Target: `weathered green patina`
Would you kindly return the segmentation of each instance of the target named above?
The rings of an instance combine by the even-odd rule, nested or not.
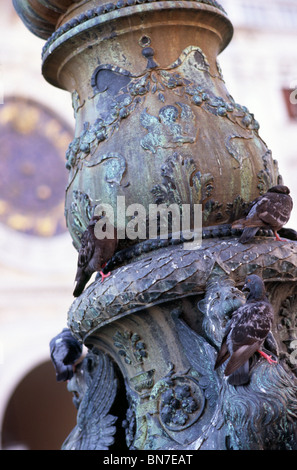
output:
[[[118,196],[125,197],[126,205],[141,203],[147,211],[151,204],[203,205],[203,243],[199,249],[189,250],[183,239],[121,240],[117,251],[106,269],[112,269],[112,275],[102,283],[97,279],[73,302],[68,314],[68,325],[75,337],[90,349],[68,387],[75,393],[78,410],[77,426],[64,443],[64,449],[296,449],[297,383],[294,346],[297,335],[296,312],[297,250],[296,241],[274,242],[266,231],[251,244],[241,245],[229,225],[244,214],[251,201],[281,181],[276,162],[259,134],[259,125],[248,108],[235,102],[227,90],[217,58],[232,38],[233,27],[225,12],[216,1],[164,1],[120,0],[116,2],[57,0],[13,1],[17,11],[31,31],[47,40],[43,50],[42,73],[51,84],[68,90],[72,95],[76,124],[75,137],[66,153],[66,166],[70,174],[66,190],[65,213],[68,227],[76,250],[97,204],[108,203],[116,210]],[[271,366],[256,356],[252,359],[250,384],[234,388],[227,383],[221,370],[214,371],[215,358],[228,320],[244,299],[240,289],[247,275],[253,273],[262,276],[275,313],[272,335],[266,346],[278,357],[278,364]]]

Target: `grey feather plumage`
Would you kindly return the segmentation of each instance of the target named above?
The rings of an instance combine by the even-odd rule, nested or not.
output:
[[[270,229],[274,232],[276,239],[279,239],[277,232],[289,221],[293,205],[293,201],[290,195],[290,191],[287,186],[277,185],[268,190],[264,195],[257,198],[252,202],[249,212],[246,217],[233,222],[232,227],[234,229],[242,229],[243,232],[239,239],[239,243],[247,243],[254,237],[260,228]]]
[[[114,227],[113,237],[100,239],[96,237],[95,227],[97,222],[102,218],[98,216],[93,216],[81,238],[81,245],[79,251],[78,257],[77,270],[75,279],[76,285],[73,293],[74,297],[78,297],[83,291],[86,285],[89,281],[94,272],[101,270],[105,264],[113,255],[116,249],[118,243],[116,231]]]
[[[224,374],[230,378],[228,380],[231,385],[242,385],[249,382],[249,359],[260,349],[269,333],[271,328],[274,315],[273,309],[266,296],[264,285],[262,279],[255,275],[247,276],[244,289],[249,291],[246,304],[235,311],[227,326],[215,364],[215,370],[219,367],[229,358]]]

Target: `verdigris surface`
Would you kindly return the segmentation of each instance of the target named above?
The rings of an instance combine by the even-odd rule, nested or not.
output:
[[[228,16],[215,0],[175,1],[122,0],[106,3],[96,0],[13,0],[16,10],[30,30],[47,41],[43,49],[42,73],[51,84],[71,92],[76,124],[75,139],[70,143],[66,156],[66,167],[69,172],[65,203],[66,222],[75,247],[79,251],[81,237],[98,204],[107,203],[114,209],[116,228],[129,223],[132,217],[124,208],[140,202],[147,214],[151,204],[189,206],[202,205],[203,243],[199,249],[192,249],[181,241],[150,239],[146,236],[119,239],[118,251],[108,265],[113,274],[102,283],[97,279],[73,302],[68,314],[68,325],[73,335],[88,347],[88,352],[69,383],[78,411],[76,426],[62,447],[69,449],[295,449],[297,412],[296,343],[297,272],[296,241],[275,241],[266,233],[245,245],[238,244],[237,233],[230,230],[230,224],[245,214],[251,202],[281,180],[275,160],[259,133],[259,124],[251,111],[234,100],[227,89],[217,58],[232,39],[233,28]],[[262,277],[275,312],[272,333],[265,347],[277,357],[278,363],[270,365],[256,355],[252,359],[250,384],[233,388],[224,378],[224,367],[214,372],[215,359],[227,321],[244,300],[240,289],[247,275],[253,273]],[[118,211],[119,196],[125,199],[125,207]]]
[[[112,277],[103,282],[96,281],[73,304],[68,314],[69,325],[77,338],[95,350],[91,354],[108,354],[119,366],[125,382],[120,385],[127,394],[127,417],[125,421],[127,445],[132,449],[296,449],[295,442],[297,394],[296,363],[294,352],[296,345],[296,305],[297,247],[295,241],[279,242],[259,237],[253,244],[241,245],[233,237],[204,240],[201,249],[188,251],[185,246],[168,247],[145,255],[114,271]],[[278,358],[278,365],[270,365],[255,354],[251,366],[251,380],[248,386],[234,387],[228,384],[222,370],[214,371],[214,364],[227,321],[245,299],[240,289],[246,276],[251,273],[262,275],[275,313],[272,335],[264,346]]]

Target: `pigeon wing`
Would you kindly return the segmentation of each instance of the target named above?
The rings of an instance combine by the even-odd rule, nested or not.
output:
[[[243,227],[258,227],[265,226],[269,223],[265,221],[265,216],[270,213],[269,212],[269,199],[263,196],[262,198],[258,198],[257,202],[254,203],[246,219],[241,221]]]
[[[242,312],[232,329],[227,339],[227,344],[228,348],[232,353],[225,370],[225,375],[230,375],[238,368],[242,366],[261,346],[270,331],[273,313],[271,305],[267,302],[255,302],[253,303],[248,303],[241,308]]]
[[[226,367],[225,371],[225,375],[228,376],[232,374],[238,369],[245,364],[254,353],[258,350],[261,345],[261,342],[255,341],[248,345],[248,344],[240,346],[236,351],[234,351]]]
[[[92,263],[94,255],[95,249],[95,243],[94,238],[92,234],[89,230],[86,230],[83,235],[81,239],[81,245],[79,251],[78,257],[77,270],[75,280],[76,284],[77,283],[73,293],[74,296],[77,297],[82,293],[86,285],[95,269],[92,269]]]
[[[253,227],[258,228],[267,226],[267,223],[262,219],[261,214],[268,214],[268,199],[264,197],[258,198],[254,201],[250,210],[246,218],[240,219],[232,223],[232,228],[241,228],[241,229],[249,227]]]
[[[217,356],[214,368],[215,370],[219,367],[230,357],[230,353],[228,349],[227,341],[228,335],[230,331],[230,327],[225,333],[225,334],[222,341],[220,349]]]
[[[236,322],[236,319],[241,316],[241,311],[245,308],[245,304],[233,312],[232,317],[228,322],[225,329],[223,338],[222,340],[220,349],[217,356],[215,364],[214,369],[216,369],[222,365],[230,356],[230,352],[232,352],[232,348],[231,350],[229,349],[228,340],[230,334],[233,326]]]
[[[256,209],[258,217],[262,221],[266,224],[272,227],[280,227],[286,224],[289,220],[292,208],[292,201],[291,197],[286,195],[274,193],[271,193],[262,198],[262,199],[257,205]]]
[[[82,268],[87,266],[89,263],[93,255],[95,247],[95,245],[93,237],[89,230],[86,230],[83,235],[81,241],[81,246],[79,251],[78,260],[78,267]]]

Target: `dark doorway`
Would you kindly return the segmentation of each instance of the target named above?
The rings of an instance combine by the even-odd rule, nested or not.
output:
[[[19,384],[12,395],[5,412],[2,430],[2,449],[54,450],[60,449],[63,442],[76,424],[76,410],[72,402],[72,396],[67,390],[67,383],[56,383],[54,370],[50,360],[38,366],[28,373]]]

